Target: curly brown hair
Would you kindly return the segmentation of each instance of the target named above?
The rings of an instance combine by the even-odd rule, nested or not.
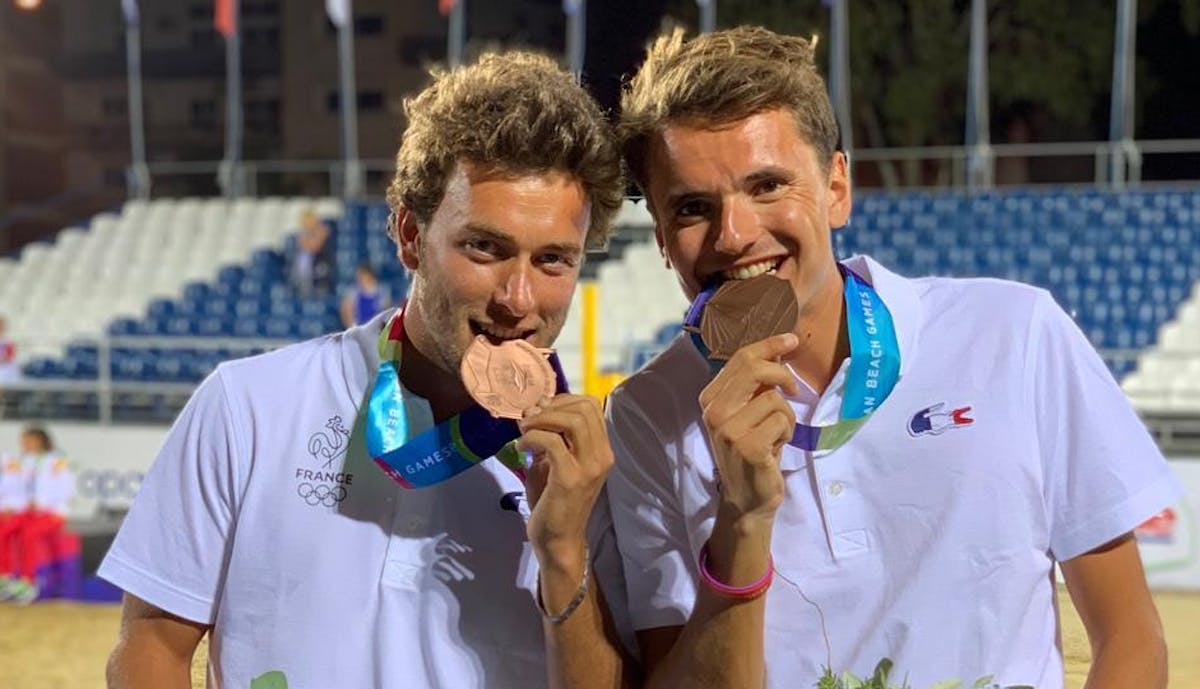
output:
[[[800,135],[815,148],[823,172],[827,173],[838,139],[838,129],[824,81],[817,71],[814,57],[815,41],[776,33],[760,27],[739,27],[698,36],[686,41],[684,30],[677,28],[656,38],[647,50],[645,62],[623,90],[617,136],[630,175],[642,189],[646,189],[645,156],[650,139],[672,122],[711,125],[728,124],[771,109],[786,108],[792,112]]]
[[[463,160],[507,173],[523,174],[563,171],[579,179],[590,200],[590,223],[586,242],[589,249],[604,246],[624,197],[624,183],[619,154],[611,128],[595,102],[570,74],[545,55],[516,51],[484,54],[476,63],[450,71],[432,70],[433,82],[417,96],[404,101],[408,124],[396,158],[396,172],[387,192],[387,200],[394,214],[401,205],[414,213],[419,225],[426,225],[443,199],[446,183],[456,164]]]

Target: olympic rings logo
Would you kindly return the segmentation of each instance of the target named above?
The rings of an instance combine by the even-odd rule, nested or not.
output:
[[[346,496],[347,492],[344,486],[339,485],[332,488],[323,484],[316,485],[306,482],[298,485],[297,490],[298,495],[310,506],[323,505],[327,507],[333,507],[336,503],[340,503]]]
[[[95,499],[102,503],[131,501],[136,495],[142,482],[144,474],[140,471],[95,470],[89,469],[80,472],[78,476],[78,488],[80,497]]]

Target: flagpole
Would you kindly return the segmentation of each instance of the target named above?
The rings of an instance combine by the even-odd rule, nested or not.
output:
[[[1124,187],[1128,178],[1136,182],[1140,174],[1140,153],[1133,139],[1135,114],[1134,107],[1134,86],[1136,51],[1136,0],[1119,0],[1117,6],[1111,103],[1110,108],[1110,181],[1115,187]]]
[[[141,65],[140,19],[136,0],[124,0],[126,19],[126,40],[128,95],[128,110],[130,129],[131,162],[127,181],[129,198],[148,199],[150,195],[150,186],[151,182],[146,162]]]
[[[564,0],[564,9],[567,15],[567,52],[570,69],[577,78],[581,77],[584,65],[586,36],[586,0]]]
[[[240,63],[241,59],[240,42],[240,0],[228,0],[233,18],[232,31],[226,38],[226,63],[227,71],[225,144],[225,153],[218,172],[218,182],[224,195],[229,198],[235,198],[241,195],[243,190],[243,183],[240,166],[240,159],[242,147],[242,92]]]
[[[970,43],[966,133],[968,189],[990,188],[993,182],[992,151],[990,144],[988,72],[988,44],[986,0],[972,0],[970,32]]]
[[[447,51],[447,58],[449,65],[452,69],[462,65],[464,58],[465,30],[465,6],[468,0],[457,0],[452,7],[449,17],[449,23]]]
[[[695,0],[700,10],[700,27],[701,33],[710,33],[715,30],[716,18],[716,0]]]
[[[364,191],[364,183],[362,166],[358,158],[357,138],[357,95],[355,75],[355,59],[353,43],[353,0],[345,0],[346,15],[338,26],[341,121],[342,126],[341,139],[344,171],[343,178],[343,196],[349,199],[361,197]]]
[[[848,12],[846,0],[834,0],[832,5],[831,30],[832,37],[830,49],[831,81],[832,100],[840,132],[842,150],[849,157],[853,149],[853,138],[850,90],[850,77],[848,51]]]

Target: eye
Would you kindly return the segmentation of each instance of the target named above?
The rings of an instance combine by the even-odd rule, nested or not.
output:
[[[578,262],[577,257],[565,253],[555,252],[550,252],[539,255],[536,262],[543,267],[551,271],[560,272],[568,270],[576,266]]]
[[[464,241],[464,246],[470,251],[481,254],[485,254],[490,256],[494,256],[498,254],[500,249],[498,243],[493,240],[485,238],[475,238]]]
[[[708,214],[709,206],[707,202],[697,199],[683,201],[679,206],[677,206],[675,215],[678,219],[685,220],[692,220],[704,217]]]
[[[786,183],[782,180],[778,179],[765,179],[754,186],[753,191],[755,196],[769,196],[777,193],[781,191],[786,187]]]

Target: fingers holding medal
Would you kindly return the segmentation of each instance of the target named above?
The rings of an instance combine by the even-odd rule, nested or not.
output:
[[[715,291],[703,310],[699,331],[711,359],[727,361],[698,397],[702,415],[721,480],[722,499],[739,515],[772,517],[783,496],[783,482],[778,467],[783,445],[790,439],[796,417],[780,391],[792,394],[798,391],[795,377],[780,359],[795,349],[799,341],[793,332],[799,310],[790,284],[769,274],[746,280],[728,281]]]
[[[533,461],[527,472],[526,488],[533,511],[528,528],[533,541],[543,543],[582,538],[593,505],[613,461],[600,405],[594,398],[564,393],[556,395],[556,374],[547,360],[548,350],[541,350],[522,340],[509,340],[496,346],[480,335],[469,347],[462,360],[461,373],[465,388],[478,403],[496,417],[516,420],[522,433],[517,448],[531,456]]]

